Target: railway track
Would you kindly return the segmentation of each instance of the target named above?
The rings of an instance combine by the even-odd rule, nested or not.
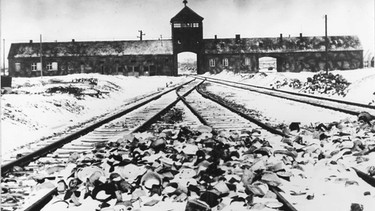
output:
[[[353,201],[354,195],[350,198],[338,208],[328,208],[323,206],[330,205],[328,198],[331,197],[330,201],[334,201],[336,196],[346,196],[341,192],[347,192],[352,190],[346,190],[341,187],[343,184],[341,180],[341,184],[337,186],[323,182],[314,185],[320,185],[324,188],[327,184],[330,188],[340,190],[329,194],[322,191],[322,195],[326,194],[330,196],[320,198],[321,202],[316,202],[316,200],[308,201],[314,198],[314,195],[306,195],[309,189],[315,189],[311,186],[309,187],[305,186],[305,191],[301,191],[297,194],[293,189],[288,189],[288,185],[295,186],[297,185],[293,182],[283,185],[286,189],[279,193],[294,205],[299,210],[318,210],[316,209],[341,210],[346,208],[344,207],[350,207],[349,201]],[[338,156],[331,160],[330,161],[336,165],[336,161],[344,161],[339,164],[343,169],[339,170],[335,167],[330,173],[332,177],[336,177],[334,171],[341,171],[344,178],[336,178],[336,183],[340,183],[340,179],[347,181],[348,178],[356,178],[354,183],[364,188],[357,191],[356,194],[367,195],[369,190],[374,190],[375,184],[375,178],[359,170],[355,166],[355,162],[349,162],[348,160],[355,158],[360,159],[363,154],[358,154],[353,156],[348,147],[345,152],[349,154],[348,156],[343,156],[342,153],[345,149],[336,146],[335,150],[340,150],[342,157]],[[372,106],[349,102],[333,100],[329,99],[319,98],[320,101],[332,101],[330,102],[318,102],[310,103],[311,98],[307,100],[308,104],[346,113],[353,115],[358,115],[361,111],[366,111],[373,114],[374,111]],[[254,91],[253,88],[249,89],[242,84],[238,85],[237,83],[231,82],[229,85],[228,81],[216,80],[218,79],[212,80],[205,77],[203,78],[210,82],[217,83],[226,86]],[[314,176],[324,180],[332,181],[335,179],[329,178],[328,174]],[[372,152],[374,151],[375,142],[370,137],[368,139]],[[313,183],[313,176],[308,176],[310,180],[307,179],[303,182],[306,184]],[[272,90],[265,91],[265,93],[270,95],[280,97]],[[375,207],[375,204],[367,202],[367,207]],[[305,103],[306,99],[297,98],[299,99],[295,101]],[[288,97],[282,96],[282,98],[286,98],[293,101],[296,97]],[[331,106],[326,106],[333,101],[337,105]],[[345,134],[347,139],[351,142],[349,134]],[[332,168],[327,166],[320,166],[322,169],[327,168]],[[296,195],[300,195],[299,197],[301,201],[296,200]],[[264,93],[264,92],[256,89],[256,92]],[[368,158],[373,161],[374,156]],[[352,206],[357,206],[357,204],[353,202]],[[319,171],[319,168],[315,168],[314,171]],[[366,170],[363,166],[361,170]],[[304,96],[305,98],[309,98],[309,96]],[[367,200],[362,198],[363,202]],[[350,186],[346,183],[345,186]],[[368,133],[374,133],[369,131],[368,131]],[[371,162],[366,164],[371,164]],[[310,199],[303,198],[306,197]]]
[[[354,198],[362,198],[355,195],[360,193],[363,195],[370,190],[374,190],[375,184],[375,179],[352,166],[354,164],[344,162],[340,164],[342,169],[338,170],[340,168],[336,166],[336,162],[340,162],[341,159],[345,160],[342,151],[341,156],[337,156],[330,160],[325,161],[327,166],[322,165],[315,169],[313,170],[318,172],[319,168],[332,168],[328,174],[327,173],[320,175],[321,182],[317,183],[313,183],[314,179],[312,175],[308,175],[305,180],[301,179],[299,182],[303,181],[304,190],[301,186],[296,189],[297,184],[282,180],[281,190],[280,188],[279,191],[273,190],[286,207],[288,204],[286,210],[315,210],[318,208],[324,209],[324,206],[332,206],[328,201],[334,201],[338,195],[343,196],[348,198],[348,201],[341,206],[340,209],[351,206],[350,201],[361,201],[366,204],[367,207],[373,207],[375,204],[371,204],[370,199],[365,196],[361,199],[351,200]],[[279,152],[279,150],[284,150],[289,147],[284,146],[280,146],[280,142],[272,141],[275,137],[265,135],[266,140],[270,140],[274,149],[270,149],[272,154],[279,160],[283,160],[285,156],[275,155],[275,152]],[[314,197],[313,191],[309,191],[308,190],[318,189],[314,186],[314,185],[318,186],[323,187],[330,185],[333,187],[327,197],[321,197],[327,193],[320,193],[322,196],[318,196],[320,201],[312,200]],[[216,118],[218,115],[212,111],[218,109],[213,109],[209,103],[210,102],[198,103],[198,104],[209,105],[202,108],[209,111],[202,116],[207,116]],[[303,171],[297,170],[298,166],[290,166],[291,168],[287,171],[286,175],[290,174],[296,176],[298,171],[303,172]],[[266,128],[266,130],[283,137],[287,137],[289,136],[274,129]],[[351,190],[341,187],[345,184],[345,187],[350,185],[352,181],[357,186]],[[333,181],[330,177],[338,178],[336,182],[340,184],[333,185],[324,180]],[[300,149],[298,153],[295,151],[296,158],[303,155],[303,151]],[[229,110],[235,110],[236,113],[242,113],[229,106],[227,106]],[[210,97],[202,93],[206,98],[210,98]],[[334,206],[330,210],[337,210]],[[342,172],[339,174],[334,174],[338,171]],[[187,100],[193,95],[189,95],[186,100]],[[299,159],[299,163],[303,163],[303,161]],[[339,148],[334,150],[344,150]],[[308,196],[308,192],[313,194]],[[357,206],[354,202],[352,206]],[[210,99],[213,101],[218,101],[214,99]],[[331,167],[329,162],[333,163]],[[206,124],[211,125],[208,121]],[[228,119],[228,117],[224,117],[224,119]],[[251,119],[251,117],[247,117],[247,119]],[[262,128],[265,124],[261,124]],[[347,178],[355,178],[352,180]],[[218,112],[221,114],[225,112]],[[305,184],[315,184],[311,185],[307,185]],[[350,191],[355,191],[355,194],[354,193]],[[297,138],[292,136],[291,138]],[[346,153],[349,153],[347,149]],[[307,207],[306,204],[310,204]],[[301,192],[296,191],[297,189]],[[218,118],[220,119],[220,114]],[[349,155],[347,157],[351,156],[353,155]],[[194,98],[196,102],[196,98]]]
[[[100,162],[108,155],[104,148],[97,148],[101,145],[106,146],[134,133],[146,131],[164,114],[177,105],[181,107],[179,100],[181,100],[202,123],[209,126],[203,129],[206,136],[199,136],[200,141],[198,145],[207,147],[214,151],[222,149],[217,147],[224,143],[227,150],[237,156],[225,163],[220,163],[216,168],[229,172],[237,172],[225,176],[229,180],[243,179],[240,185],[246,187],[238,198],[243,198],[246,191],[253,190],[251,202],[245,200],[245,208],[264,206],[280,210],[305,210],[303,204],[315,202],[311,198],[305,187],[294,187],[291,180],[300,176],[304,172],[298,172],[295,161],[302,158],[301,152],[312,146],[304,145],[289,146],[283,140],[295,138],[265,124],[223,103],[217,102],[209,96],[192,89],[201,82],[196,81],[191,84],[178,88],[177,100],[175,93],[168,93],[142,105],[112,119],[91,131],[73,138],[70,142],[54,151],[50,150],[46,156],[30,163],[18,171],[12,171],[12,173],[26,174],[37,170],[41,172],[49,168],[56,167],[56,164],[69,163],[73,153],[82,154],[95,150],[94,154],[86,154],[90,165]],[[22,205],[23,210],[39,210],[56,195],[57,189],[53,187],[48,189],[35,200]],[[67,179],[70,175],[69,166],[65,166],[64,173],[48,175],[61,179]],[[363,187],[367,184],[354,175],[350,175]],[[223,197],[222,205],[232,205],[233,201],[224,201],[230,197]],[[215,137],[219,137],[221,141],[209,137],[210,128]],[[10,170],[7,170],[8,179],[12,179]],[[272,191],[273,194],[267,193],[263,188]],[[198,124],[190,119],[190,125]],[[245,173],[249,180],[243,180]],[[169,129],[173,130],[176,126],[171,125]],[[26,186],[18,189],[19,190],[30,188]],[[13,166],[8,168],[13,170],[17,167]],[[27,178],[21,175],[20,180]],[[211,154],[208,160],[215,156]],[[29,162],[19,162],[23,165]],[[296,195],[303,196],[296,199]],[[363,173],[357,169],[350,172],[357,171]],[[212,188],[209,184],[206,188]],[[325,175],[329,178],[332,175]],[[233,135],[228,136],[228,132]],[[33,160],[37,159],[33,155]],[[313,187],[309,187],[311,192]],[[243,143],[248,141],[247,145]],[[210,150],[205,152],[209,154]]]
[[[1,175],[3,176],[10,172],[14,166],[23,166],[32,161],[41,157],[71,141],[97,128],[134,110],[150,102],[160,98],[162,96],[178,88],[178,87],[167,89],[167,90],[155,95],[151,95],[141,99],[137,101],[132,104],[128,105],[121,111],[99,121],[87,126],[83,128],[76,129],[66,136],[61,138],[58,137],[47,141],[43,143],[38,143],[37,146],[30,146],[30,153],[24,153],[20,158],[13,157],[13,160],[3,160],[3,164],[1,167]]]
[[[375,106],[358,103],[354,102],[335,99],[299,93],[282,90],[278,90],[265,87],[257,86],[249,84],[220,79],[213,78],[209,77],[197,76],[196,78],[204,79],[206,81],[231,87],[236,88],[243,89],[280,98],[308,104],[345,113],[358,116],[361,112],[365,111],[375,115]]]
[[[58,140],[50,142],[34,151],[19,158],[2,165],[1,170],[3,184],[2,187],[4,191],[3,195],[6,194],[10,197],[2,203],[2,207],[11,207],[11,209],[20,208],[26,210],[40,210],[56,193],[56,188],[48,188],[53,186],[51,183],[45,184],[38,193],[24,204],[17,203],[18,199],[24,199],[32,194],[36,190],[31,188],[31,186],[37,187],[40,182],[38,178],[32,178],[29,176],[47,171],[51,168],[58,168],[57,164],[66,164],[73,153],[84,153],[93,149],[98,144],[121,138],[126,133],[133,133],[143,130],[164,112],[173,106],[177,103],[176,96],[172,91],[178,89],[180,86],[165,91],[149,98],[143,99],[120,112],[80,130],[66,136]],[[69,172],[64,172],[48,177],[54,180],[59,179],[65,179],[70,176]],[[29,183],[17,185],[17,181],[29,181]],[[185,84],[195,84],[191,81]],[[35,180],[36,184],[29,180],[31,179]]]

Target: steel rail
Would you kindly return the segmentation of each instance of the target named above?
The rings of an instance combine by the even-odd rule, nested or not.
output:
[[[278,200],[282,202],[283,204],[283,210],[292,211],[297,211],[297,209],[287,200],[283,197],[279,190],[276,190],[278,189],[272,186],[270,186],[270,190],[276,194]]]
[[[266,124],[250,116],[243,113],[235,108],[232,107],[227,105],[224,103],[216,99],[215,99],[204,93],[199,89],[196,91],[204,97],[228,109],[233,112],[250,121],[254,123],[268,131],[274,134],[276,134],[285,137],[289,137],[288,135]]]
[[[353,168],[359,177],[372,186],[375,187],[375,178],[359,170],[360,169]],[[241,115],[241,111],[236,110],[236,109],[225,105],[224,103],[210,97],[211,96],[206,95],[202,92],[198,90],[199,93],[203,96],[220,104],[227,108],[236,112],[240,115]],[[264,124],[260,122],[260,126]],[[242,116],[245,118],[246,118],[246,115]],[[279,134],[277,133],[281,131],[277,131],[276,134]],[[253,120],[248,119],[251,121]],[[204,80],[206,80],[205,78]],[[348,112],[350,112],[349,110]],[[355,115],[357,115],[356,113]],[[280,133],[279,135],[281,135]]]
[[[54,151],[64,145],[84,135],[105,124],[126,114],[152,101],[157,99],[166,94],[182,86],[191,82],[196,79],[194,79],[175,87],[162,92],[146,100],[142,100],[138,103],[129,108],[123,110],[107,118],[96,123],[94,123],[86,127],[64,137],[50,144],[22,157],[18,159],[5,164],[1,166],[1,175],[4,176],[8,173],[12,171],[15,166],[22,166],[26,165],[31,162]]]
[[[177,99],[163,109],[152,117],[144,122],[144,123],[137,127],[128,133],[132,133],[141,132],[147,130],[148,127],[154,122],[162,115],[175,105],[177,104],[180,99],[178,97]],[[42,209],[46,204],[48,204],[53,197],[57,192],[57,188],[54,188],[40,199],[25,209],[25,211],[38,211]],[[167,93],[173,90],[176,90],[176,92],[184,85],[185,85],[193,81],[194,80],[192,80],[168,91]],[[191,92],[197,85],[193,87],[189,91],[184,94],[183,96],[185,96]],[[200,82],[198,85],[202,83],[204,82]]]
[[[353,167],[352,167],[360,178],[361,178],[369,184],[374,187],[375,187],[375,178],[361,171],[360,170]]]
[[[224,107],[235,113],[248,120],[254,123],[271,132],[284,137],[287,137],[287,135],[253,118],[222,103],[208,96],[204,95],[204,93],[200,92],[198,88],[196,88],[199,94],[200,94],[204,97],[214,102],[219,104],[219,105]],[[279,191],[274,188],[270,188],[272,189],[270,190],[276,194],[278,199],[283,205],[284,210],[287,211],[297,211],[290,202],[285,199],[279,192]],[[181,97],[181,98],[185,105],[189,105],[189,110],[191,107],[191,110],[197,117],[205,125],[210,126],[207,122],[187,101]]]
[[[271,127],[271,128],[267,129],[269,126],[257,120],[244,114],[240,111],[236,109],[226,105],[226,104],[215,99],[204,93],[198,89],[197,88],[198,93],[199,93],[204,97],[211,100],[236,113],[248,120],[253,122],[254,119],[254,123],[262,127],[265,126],[264,130],[265,129],[271,132],[272,133],[283,136],[288,137],[287,135],[282,133],[282,132],[275,129]],[[270,189],[276,194],[278,199],[284,204],[284,208],[287,210],[292,211],[297,211],[280,193],[276,188],[272,187]],[[374,187],[375,187],[375,178],[353,167],[352,167],[355,171],[358,176],[367,183]]]
[[[217,81],[221,81],[236,84],[242,85],[255,88],[278,92],[294,95],[305,97],[312,98],[320,100],[324,100],[333,102],[345,104],[354,106],[366,108],[375,109],[375,106],[359,103],[348,101],[341,100],[337,99],[329,98],[318,96],[311,95],[283,90],[274,89],[266,87],[259,86],[255,85],[232,81],[223,79],[219,79],[203,76],[195,76],[195,78],[203,78],[207,80],[208,81],[209,80],[214,82]],[[240,88],[242,87],[237,87]]]
[[[344,109],[332,106],[319,104],[320,103],[309,102],[304,100],[291,98],[289,97],[277,95],[276,93],[266,93],[261,91],[248,88],[246,88],[234,85],[227,84],[223,82],[216,81],[212,81],[212,82],[229,86],[241,89],[243,89],[259,93],[269,95],[271,96],[280,98],[294,101],[311,105],[328,109],[345,113],[352,115],[358,116],[361,113],[356,111],[345,109]],[[274,91],[273,89],[272,91]]]
[[[40,199],[25,209],[23,210],[26,211],[39,211],[54,198],[52,197],[57,194],[57,188],[53,188],[52,190],[45,195]]]
[[[177,93],[177,94],[180,99],[189,110],[198,118],[201,123],[205,125],[209,125],[207,121],[200,115],[199,114],[186,100],[184,96],[182,96]],[[203,80],[198,86],[202,84],[205,80]],[[192,89],[191,91],[193,91]]]
[[[175,90],[178,97],[170,104],[160,111],[155,115],[142,124],[140,125],[131,132],[131,133],[140,132],[147,130],[151,124],[155,122],[158,118],[164,114],[179,102],[181,99],[180,94],[179,96],[178,92],[181,87],[181,86]],[[185,96],[191,93],[196,87],[197,86],[203,83],[203,81],[193,87],[188,91],[181,96]]]

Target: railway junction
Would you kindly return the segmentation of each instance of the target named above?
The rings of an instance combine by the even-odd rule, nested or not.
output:
[[[124,211],[163,210],[207,211],[256,210],[273,211],[346,210],[354,211],[373,210],[375,206],[375,103],[352,102],[305,93],[299,93],[281,90],[282,82],[274,87],[268,87],[217,78],[214,74],[226,71],[256,75],[262,67],[261,57],[271,57],[277,60],[272,62],[275,72],[315,72],[326,68],[327,73],[311,78],[308,93],[323,89],[342,96],[348,84],[339,77],[332,78],[334,85],[328,85],[328,70],[343,70],[363,68],[363,49],[357,36],[295,37],[255,38],[241,38],[240,34],[232,38],[203,39],[203,18],[188,7],[185,0],[183,9],[170,20],[173,39],[167,40],[114,41],[82,42],[78,41],[46,43],[13,43],[8,57],[10,76],[17,77],[84,75],[89,74],[138,76],[178,76],[178,53],[193,52],[196,57],[196,75],[182,76],[178,83],[167,83],[161,88],[133,99],[112,112],[95,115],[91,121],[72,127],[68,130],[31,143],[3,158],[1,169],[1,209],[5,211],[22,210],[74,210]],[[47,96],[68,95],[76,101],[97,98],[104,98],[111,93],[100,86],[98,79],[80,78],[69,82],[52,79],[48,81],[52,87],[32,94]],[[288,86],[301,86],[300,81],[294,81]],[[63,106],[55,101],[54,106],[59,107]],[[121,88],[111,84],[113,90]],[[324,117],[324,121],[319,121],[319,117]]]
[[[290,93],[204,76],[186,77],[184,81],[131,103],[116,113],[84,127],[78,128],[65,135],[30,145],[29,152],[9,159],[2,166],[2,210],[196,210],[314,210],[319,209],[342,210],[366,210],[374,207],[374,169],[373,164],[375,147],[372,121],[374,106],[368,105]],[[254,102],[257,98],[270,98],[271,103],[286,104],[297,113],[299,108],[308,106],[317,107],[312,115],[332,116],[336,121],[307,126],[304,122],[272,121],[272,111],[261,111]],[[347,200],[337,204],[337,196]],[[244,94],[254,101],[245,102]]]

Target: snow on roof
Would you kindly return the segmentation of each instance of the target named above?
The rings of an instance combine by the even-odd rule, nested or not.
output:
[[[205,39],[205,53],[208,54],[241,53],[255,53],[259,52],[262,53],[293,52],[316,51],[325,51],[325,37],[321,36],[316,36],[314,37],[283,37],[281,42],[280,37],[270,38],[257,38],[225,39]],[[329,51],[339,51],[362,50],[362,47],[358,37],[356,36],[329,36]]]
[[[173,55],[172,40],[145,40],[143,41],[96,41],[74,42],[48,42],[42,43],[43,55],[45,57],[80,56],[113,56],[136,55]],[[325,42],[325,38],[321,36],[315,37],[289,37],[283,38],[281,42],[279,38],[252,38],[230,39],[204,39],[205,51],[206,54],[254,53],[262,52],[267,53],[290,52],[319,51],[324,51]],[[329,51],[341,51],[362,50],[361,44],[357,36],[329,36],[330,46]],[[39,57],[40,43],[12,43],[8,58],[18,58]]]
[[[171,22],[190,22],[194,21],[201,22],[203,19],[204,18],[200,16],[190,8],[187,6],[185,6],[182,10],[171,19]]]
[[[76,42],[78,41],[70,42],[48,42],[42,43],[43,55],[45,57],[79,56],[112,56],[135,55],[172,55],[173,53],[171,40],[145,40],[143,41],[92,41]],[[13,43],[11,46],[8,58],[39,57],[40,43]]]

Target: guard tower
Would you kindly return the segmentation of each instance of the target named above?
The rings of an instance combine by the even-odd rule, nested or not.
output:
[[[188,0],[184,0],[183,2],[185,6],[180,12],[171,19],[172,38],[173,48],[173,59],[175,75],[177,75],[177,70],[178,66],[177,55],[182,52],[192,52],[197,54],[197,74],[203,74],[202,65],[203,47],[203,18],[196,13],[186,5]]]

